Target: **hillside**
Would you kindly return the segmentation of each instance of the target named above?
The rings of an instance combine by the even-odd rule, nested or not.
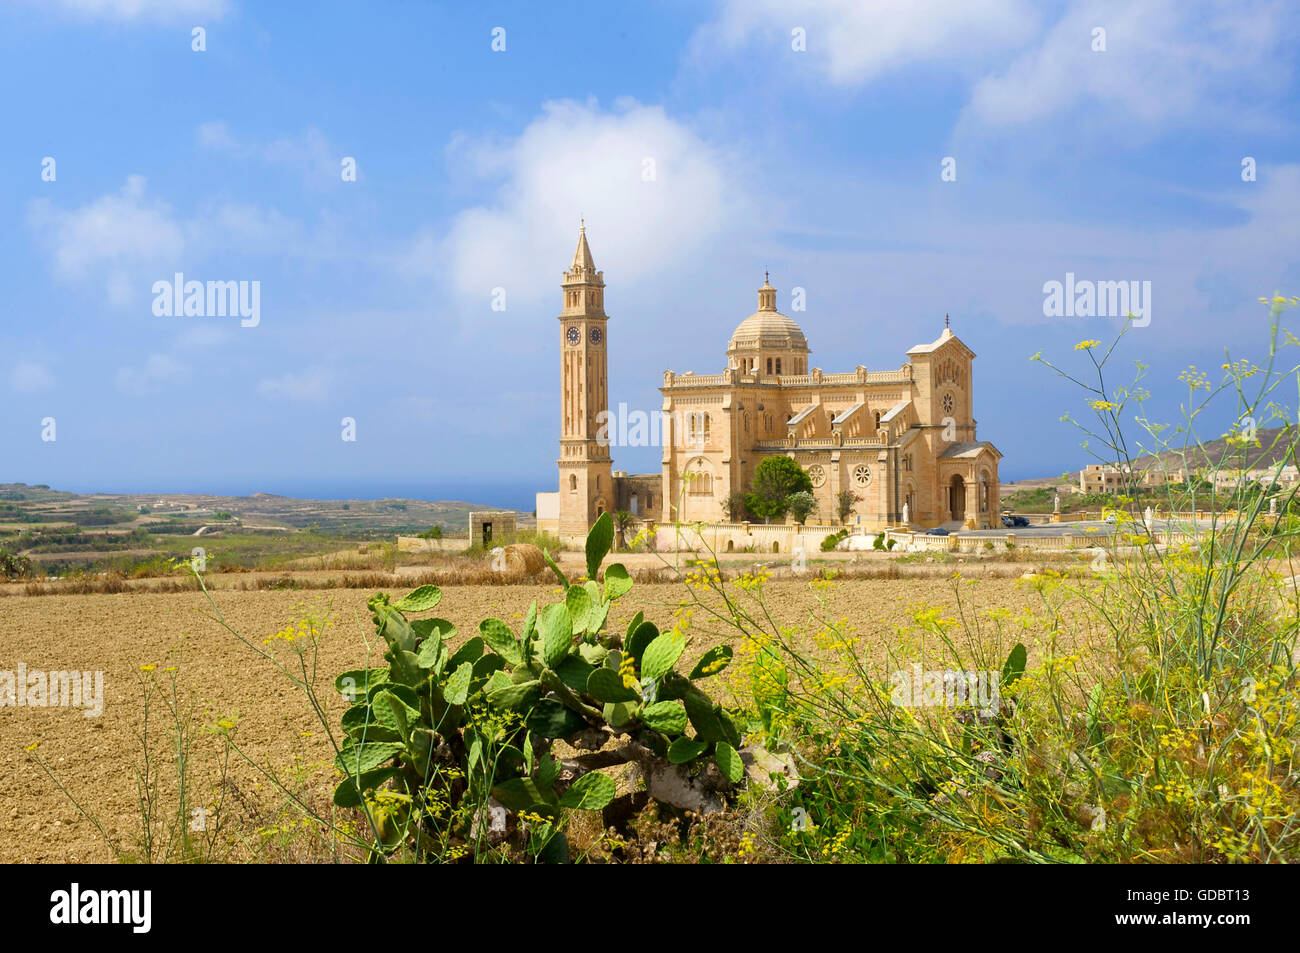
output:
[[[69,523],[82,527],[193,523],[195,529],[207,522],[239,522],[247,529],[313,529],[324,532],[395,531],[424,531],[438,524],[451,533],[465,533],[469,511],[499,509],[462,501],[427,501],[407,499],[355,500],[307,500],[260,493],[249,496],[229,496],[198,494],[78,494],[19,483],[0,485],[0,524]],[[521,524],[529,521],[527,514],[518,514]]]

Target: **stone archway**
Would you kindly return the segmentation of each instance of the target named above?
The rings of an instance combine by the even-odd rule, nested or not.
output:
[[[953,475],[949,489],[949,498],[950,520],[961,521],[965,519],[966,501],[966,488],[965,483],[961,475]]]

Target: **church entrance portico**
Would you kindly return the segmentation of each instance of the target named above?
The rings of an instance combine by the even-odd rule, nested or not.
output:
[[[966,496],[965,483],[961,475],[955,474],[952,478],[949,487],[949,508],[951,520],[960,521],[965,520]]]

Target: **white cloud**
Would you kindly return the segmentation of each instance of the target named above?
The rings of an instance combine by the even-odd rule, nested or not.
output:
[[[974,88],[969,112],[989,124],[1027,122],[1089,102],[1122,109],[1127,117],[1147,124],[1193,118],[1204,123],[1207,106],[1228,113],[1235,101],[1257,106],[1262,95],[1290,73],[1284,47],[1283,7],[1274,0],[1151,0],[1137,5],[1123,0],[1087,0],[1073,5],[1039,43],[995,75],[986,76]],[[1093,52],[1093,29],[1105,29],[1105,52]]]
[[[116,307],[138,306],[152,300],[152,284],[159,279],[170,280],[175,270],[191,272],[202,267],[205,260],[222,254],[280,256],[323,259],[346,254],[339,236],[328,220],[314,231],[272,208],[233,202],[202,202],[189,218],[178,216],[169,204],[148,195],[145,177],[131,174],[121,190],[98,198],[79,208],[59,209],[46,198],[31,202],[27,220],[39,243],[51,253],[55,276],[68,281],[102,283],[108,302]],[[223,280],[239,279],[239,275],[220,275]]]
[[[31,362],[22,362],[15,366],[11,374],[10,382],[13,389],[18,392],[29,393],[51,389],[55,384],[54,378],[50,371],[43,365]]]
[[[143,176],[131,175],[121,191],[104,196],[78,209],[66,210],[55,208],[49,200],[34,200],[29,209],[28,223],[52,250],[56,274],[63,278],[78,280],[98,275],[104,279],[110,302],[122,305],[135,276],[143,283],[148,267],[171,262],[185,251],[185,232],[166,203],[146,197],[146,181]]]
[[[660,108],[622,100],[609,112],[593,103],[553,102],[513,142],[491,144],[455,139],[450,157],[454,165],[464,157],[502,178],[493,203],[464,210],[440,239],[427,231],[416,237],[395,265],[407,275],[443,275],[462,298],[488,307],[494,288],[505,287],[508,312],[517,301],[558,294],[559,274],[572,260],[580,216],[585,216],[596,267],[616,276],[623,287],[651,273],[669,273],[744,221],[751,211],[742,186],[744,172],[738,160],[716,148]]]
[[[696,63],[717,60],[720,49],[734,58],[742,52],[759,75],[804,56],[832,85],[854,87],[916,64],[947,68],[969,77],[973,89],[965,120],[996,126],[1026,122],[1090,105],[1122,110],[1123,119],[1149,125],[1186,119],[1204,120],[1208,109],[1217,118],[1264,123],[1272,119],[1268,106],[1272,93],[1286,91],[1294,68],[1288,50],[1297,36],[1295,17],[1284,0],[1079,0],[1061,4],[1045,30],[1040,6],[1024,0],[768,0],[721,0],[719,16],[692,37],[692,54]],[[798,26],[806,31],[806,53],[791,51],[791,31]],[[1106,52],[1093,52],[1093,29],[1106,30]],[[1127,130],[1129,140],[1149,129]]]
[[[729,51],[765,49],[767,56],[807,56],[835,85],[854,85],[867,82],[885,73],[920,62],[944,61],[950,66],[981,60],[994,53],[1016,48],[1033,34],[1038,17],[1033,5],[1024,0],[890,0],[723,0],[718,20],[702,28],[693,39],[693,53],[697,60],[715,56],[719,47]],[[802,27],[806,36],[806,52],[792,50],[792,31]]]
[[[129,394],[140,396],[154,392],[166,386],[183,380],[190,370],[187,366],[167,355],[155,353],[148,356],[142,368],[123,367],[118,370],[116,377],[116,384],[119,389]],[[182,395],[185,388],[181,388],[178,396]]]
[[[130,21],[176,22],[192,20],[197,17],[217,19],[225,15],[230,9],[229,0],[40,0],[41,6],[48,8],[56,8],[85,19]]]
[[[257,385],[257,391],[260,395],[304,402],[318,402],[324,400],[328,393],[330,378],[329,374],[321,369],[314,369],[302,372],[288,372],[278,377],[261,379]]]

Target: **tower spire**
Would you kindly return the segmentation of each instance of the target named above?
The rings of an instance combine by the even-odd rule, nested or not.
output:
[[[776,311],[776,306],[775,301],[776,289],[771,286],[768,272],[766,270],[764,284],[758,291],[759,311]]]
[[[590,274],[595,275],[595,266],[585,234],[585,220],[580,218],[580,234],[572,265],[573,270],[584,269]]]

